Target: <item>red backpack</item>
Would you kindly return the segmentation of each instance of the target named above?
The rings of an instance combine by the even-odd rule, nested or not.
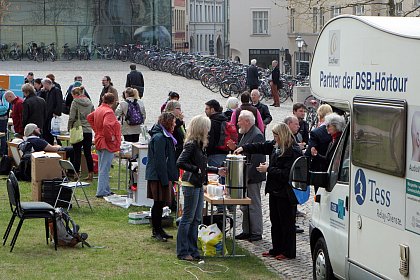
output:
[[[220,137],[218,145],[218,146],[215,147],[220,150],[229,151],[227,144],[231,139],[236,145],[238,142],[238,134],[237,130],[236,125],[231,123],[232,122],[224,121],[221,124],[221,128]]]

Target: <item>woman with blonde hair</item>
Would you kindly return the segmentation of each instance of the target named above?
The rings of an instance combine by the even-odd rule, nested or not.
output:
[[[114,113],[121,122],[122,126],[122,132],[125,141],[132,142],[139,142],[139,135],[141,131],[141,126],[144,122],[146,118],[146,112],[145,107],[142,100],[140,100],[138,90],[128,87],[123,93],[123,99],[118,105]],[[130,105],[134,105],[139,111],[141,115],[142,122],[139,124],[130,124],[130,119],[128,116],[128,109]]]
[[[197,245],[198,231],[198,227],[201,222],[203,199],[203,185],[208,182],[207,172],[219,173],[219,175],[225,175],[224,168],[220,168],[207,166],[207,161],[206,148],[208,144],[208,135],[211,125],[210,119],[203,115],[198,115],[192,119],[188,127],[184,148],[177,162],[177,167],[185,170],[182,179],[182,190],[184,198],[184,203],[183,214],[178,228],[177,241],[177,257],[182,260],[193,261],[197,261],[201,260]]]
[[[284,122],[274,126],[272,130],[274,140],[261,143],[247,144],[236,149],[235,153],[265,154],[270,156],[269,164],[262,162],[256,170],[260,172],[267,172],[267,178],[265,192],[269,194],[269,205],[271,226],[272,248],[267,252],[263,253],[263,257],[273,257],[278,260],[288,259],[292,259],[296,257],[296,234],[295,227],[296,207],[297,201],[289,181],[289,174],[294,161],[303,154],[295,141],[293,135],[288,126]]]

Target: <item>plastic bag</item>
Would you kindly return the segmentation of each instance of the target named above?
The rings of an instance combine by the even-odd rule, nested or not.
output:
[[[222,250],[222,243],[223,235],[221,231],[216,224],[211,224],[213,225],[207,226],[203,224],[199,226],[198,234],[198,238],[201,243],[202,250],[205,256],[215,256],[222,255],[223,249],[225,256],[228,252],[225,245]]]
[[[54,136],[58,136],[60,135],[61,119],[59,116],[56,116],[52,118],[51,123],[51,134]]]
[[[301,204],[301,205],[305,203],[309,200],[310,194],[310,186],[307,186],[306,190],[301,190],[295,189],[293,188],[294,193],[299,204]]]

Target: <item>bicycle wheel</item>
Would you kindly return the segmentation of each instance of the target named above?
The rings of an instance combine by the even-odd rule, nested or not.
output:
[[[303,103],[304,105],[307,109],[312,108],[314,108],[316,112],[320,104],[320,101],[312,95],[309,95],[304,101]]]
[[[289,96],[286,91],[282,88],[280,90],[279,88],[278,94],[279,92],[280,102],[280,103],[284,103],[288,98]]]
[[[17,51],[13,50],[9,52],[9,58],[10,56],[13,60],[17,60],[19,57]]]
[[[230,96],[234,96],[239,97],[239,96],[241,92],[239,86],[235,83],[233,83],[229,85],[229,92]]]
[[[221,84],[219,91],[222,97],[226,98],[230,97],[230,93],[229,89],[230,85],[229,82],[225,81]]]

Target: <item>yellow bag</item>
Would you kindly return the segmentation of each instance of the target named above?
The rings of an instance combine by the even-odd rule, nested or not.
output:
[[[224,252],[225,256],[228,252],[225,244],[222,250],[222,244],[223,235],[221,231],[218,227],[216,223],[209,226],[203,224],[199,226],[198,238],[201,243],[202,250],[205,256],[217,256],[222,255],[222,251],[223,249],[225,253]]]
[[[70,130],[70,144],[75,144],[81,142],[83,139],[83,131],[80,119],[80,111],[78,111],[78,118],[73,125],[73,126]]]

